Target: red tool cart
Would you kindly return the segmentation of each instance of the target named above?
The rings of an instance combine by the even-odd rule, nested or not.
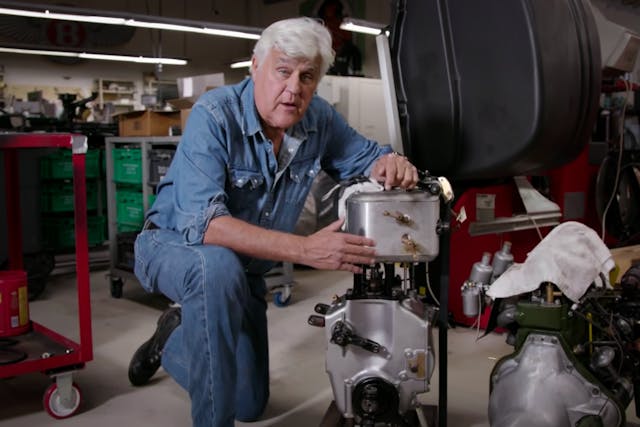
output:
[[[44,393],[43,402],[46,411],[55,418],[66,418],[76,413],[81,403],[81,392],[72,379],[73,372],[84,367],[85,363],[93,359],[91,320],[87,219],[86,204],[85,155],[87,148],[87,139],[84,135],[66,134],[54,134],[0,133],[0,145],[4,158],[9,262],[9,271],[0,272],[0,283],[3,277],[24,277],[22,254],[22,231],[19,190],[18,151],[41,148],[66,148],[72,150],[74,202],[75,242],[79,336],[78,343],[36,322],[26,319],[28,325],[23,332],[20,328],[10,329],[4,328],[4,336],[0,336],[0,360],[0,379],[33,372],[41,372],[56,379]],[[27,303],[21,300],[19,305],[28,310]],[[18,323],[17,315],[11,322],[15,327]],[[4,310],[7,310],[7,299],[5,294]],[[26,313],[20,313],[22,321]]]

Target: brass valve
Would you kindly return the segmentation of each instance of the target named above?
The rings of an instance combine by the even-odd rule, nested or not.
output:
[[[401,237],[401,241],[404,246],[405,251],[411,253],[414,259],[418,259],[419,248],[419,244],[411,238],[411,236],[405,233]]]
[[[389,216],[395,219],[398,224],[403,225],[407,225],[409,226],[413,224],[413,222],[412,218],[408,215],[401,212],[397,211],[394,213],[392,213],[388,211],[384,211],[383,214],[385,216]]]
[[[561,291],[556,291],[555,288],[554,284],[550,283],[551,282],[546,282],[545,286],[546,296],[546,302],[550,304],[554,302],[555,298],[563,295]]]

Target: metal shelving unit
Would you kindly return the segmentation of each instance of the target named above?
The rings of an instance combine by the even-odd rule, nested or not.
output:
[[[108,235],[110,257],[110,277],[111,295],[115,298],[121,298],[125,279],[136,279],[131,270],[119,267],[118,224],[116,196],[117,184],[114,179],[115,164],[113,154],[113,148],[140,148],[141,183],[135,185],[140,187],[143,211],[146,212],[150,207],[149,196],[153,194],[153,184],[150,180],[150,152],[155,148],[165,148],[169,146],[175,146],[179,143],[180,137],[106,137],[105,142],[106,166],[107,209]]]
[[[141,173],[142,179],[140,183],[144,213],[150,208],[149,197],[152,193],[152,187],[155,183],[150,181],[151,172],[150,167],[150,152],[155,148],[171,146],[177,146],[180,137],[108,137],[105,139],[106,171],[108,236],[110,256],[110,279],[111,295],[115,298],[121,298],[125,280],[130,279],[137,280],[131,270],[119,266],[118,224],[116,198],[116,183],[114,179],[114,168],[113,149],[118,147],[141,148]],[[281,307],[289,304],[294,283],[293,276],[293,265],[289,263],[283,263],[266,275],[267,288],[272,291],[274,304]]]
[[[96,81],[98,92],[98,104],[101,109],[104,108],[104,104],[111,103],[117,108],[119,112],[129,111],[133,109],[135,101],[136,89],[135,82],[127,80],[107,79],[103,79],[101,78]]]

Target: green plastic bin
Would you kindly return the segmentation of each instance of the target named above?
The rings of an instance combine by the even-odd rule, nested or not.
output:
[[[70,212],[74,211],[74,195],[73,182],[70,180],[64,180],[60,181],[47,181],[42,183],[41,196],[41,211],[46,213],[57,212]],[[97,209],[98,203],[98,184],[96,180],[86,180],[87,195],[86,206],[87,211],[93,210]]]
[[[142,227],[144,220],[144,210],[142,192],[126,190],[124,189],[117,189],[116,194],[116,201],[117,223],[133,226]]]
[[[75,247],[75,229],[73,217],[45,217],[42,222],[43,230],[43,242],[46,247],[52,249],[66,249]],[[106,233],[106,220],[104,216],[87,216],[88,246],[97,246],[102,244],[107,240]]]
[[[113,173],[113,179],[115,183],[134,184],[142,184],[142,173],[141,150],[140,148],[112,148],[112,155],[114,168]]]
[[[70,149],[59,149],[52,153],[44,156],[40,158],[40,177],[45,180],[54,179],[69,179],[73,178],[72,154]],[[97,178],[100,174],[100,149],[89,149],[85,155],[85,178]]]

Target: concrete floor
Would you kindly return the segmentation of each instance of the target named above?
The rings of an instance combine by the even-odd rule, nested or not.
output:
[[[172,427],[190,425],[189,402],[187,394],[161,369],[148,386],[137,388],[130,385],[127,378],[128,363],[135,349],[153,333],[157,319],[167,303],[164,299],[146,295],[134,280],[125,282],[123,299],[115,299],[110,296],[107,271],[98,271],[91,274],[94,359],[73,377],[82,391],[83,402],[79,413],[62,421],[53,419],[43,410],[42,397],[51,380],[44,375],[36,373],[0,380],[0,427],[80,426],[87,427],[139,426]],[[281,308],[269,303],[269,324],[271,364],[271,399],[262,420],[255,423],[237,423],[237,426],[265,426],[292,427],[318,425],[333,397],[325,368],[324,351],[326,344],[323,330],[307,325],[307,319],[317,302],[330,302],[332,296],[343,293],[352,284],[351,274],[310,270],[295,270],[294,277],[296,282],[291,305]],[[448,425],[456,427],[476,427],[487,426],[488,379],[490,371],[497,358],[512,351],[501,335],[493,334],[476,342],[476,330],[458,327],[448,331]],[[32,319],[72,339],[77,339],[76,289],[74,276],[57,276],[50,281],[44,294],[30,305]],[[428,404],[438,402],[438,367],[432,378],[432,390],[425,396]],[[638,426],[633,403],[629,409],[629,426]],[[436,343],[438,330],[433,330]]]

